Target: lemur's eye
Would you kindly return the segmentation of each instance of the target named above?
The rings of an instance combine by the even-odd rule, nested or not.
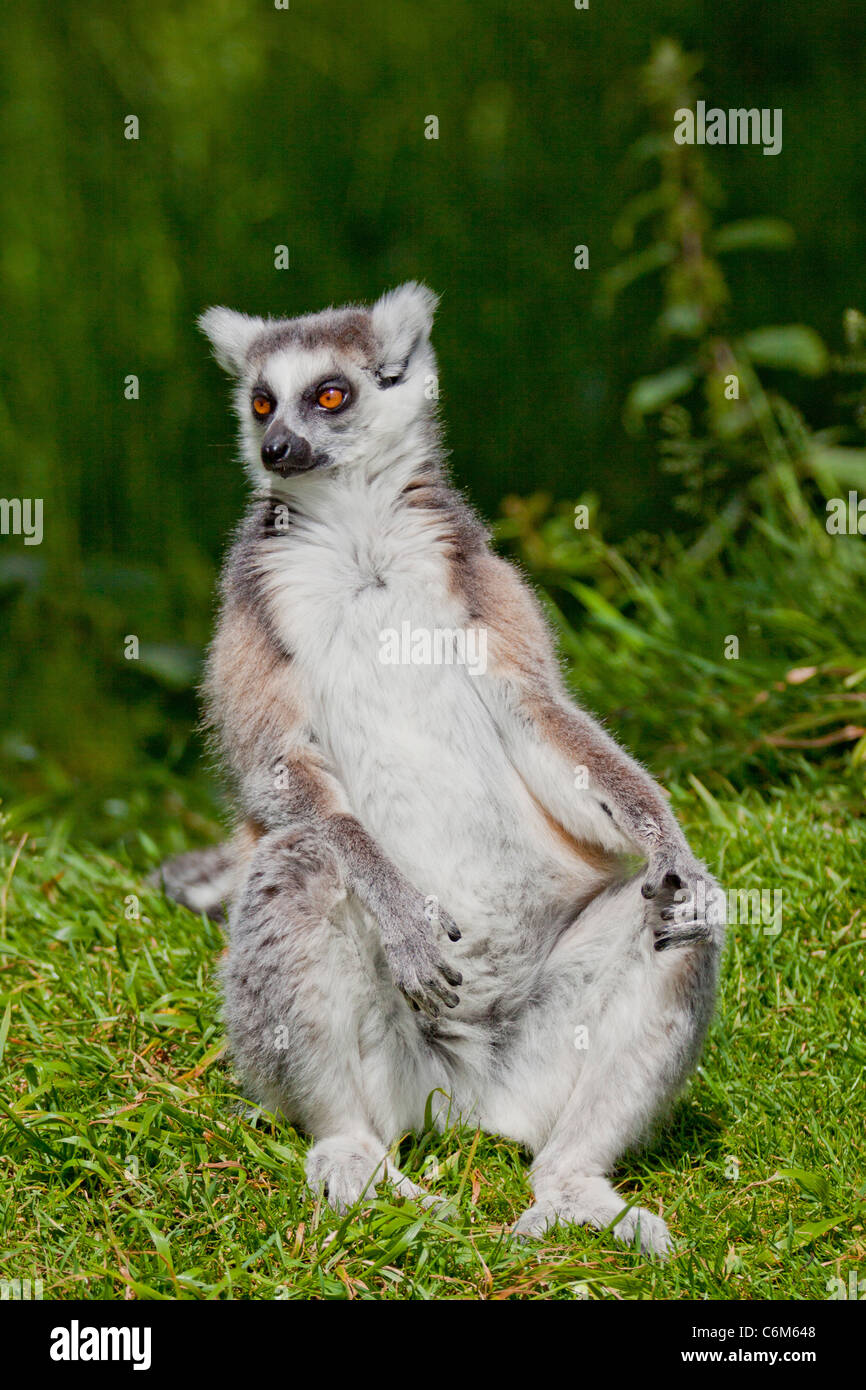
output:
[[[268,416],[272,413],[274,405],[272,398],[262,392],[256,392],[252,398],[252,405],[254,413],[260,418],[264,418]]]
[[[317,402],[319,406],[326,410],[331,411],[338,409],[346,399],[346,392],[339,387],[331,384],[320,389],[317,395]]]

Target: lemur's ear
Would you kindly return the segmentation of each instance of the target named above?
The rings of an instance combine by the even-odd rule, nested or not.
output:
[[[265,326],[265,322],[262,318],[246,315],[220,306],[210,308],[199,317],[198,326],[211,342],[216,359],[225,370],[236,375],[243,369],[248,347]]]
[[[380,352],[376,370],[376,378],[380,387],[394,386],[402,380],[413,354],[429,339],[438,298],[429,288],[411,280],[385,294],[372,306],[371,315],[373,328]]]

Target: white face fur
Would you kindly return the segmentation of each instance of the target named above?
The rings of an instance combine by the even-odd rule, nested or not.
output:
[[[370,307],[349,306],[291,320],[254,318],[222,307],[209,309],[199,320],[219,362],[236,380],[234,403],[240,422],[243,458],[255,488],[270,492],[301,483],[307,474],[385,464],[417,450],[435,412],[435,359],[429,339],[437,299],[429,289],[410,281],[385,295]]]

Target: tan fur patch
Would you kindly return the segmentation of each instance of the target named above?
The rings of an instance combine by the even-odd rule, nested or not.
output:
[[[463,587],[475,621],[487,627],[490,668],[497,676],[518,678],[531,688],[552,689],[559,686],[559,671],[547,625],[534,597],[511,564],[485,550],[473,556],[464,573],[455,572],[455,579]]]
[[[579,839],[564,828],[541,804],[530,792],[532,799],[552,838],[558,847],[562,847],[593,869],[605,875],[608,883],[615,873],[621,861],[621,856],[595,843],[583,839]]]
[[[259,759],[262,742],[270,744],[274,761],[293,742],[300,722],[299,711],[293,698],[291,667],[256,619],[235,605],[223,618],[210,653],[205,688],[212,723],[219,727],[226,750],[233,767],[249,767]]]

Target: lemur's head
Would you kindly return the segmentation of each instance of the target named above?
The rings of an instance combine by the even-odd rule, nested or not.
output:
[[[220,307],[209,309],[199,320],[220,364],[236,378],[235,407],[240,418],[244,457],[254,482],[259,486],[338,465],[352,467],[372,458],[383,458],[409,440],[415,426],[430,420],[435,408],[435,359],[429,339],[437,298],[428,288],[410,281],[383,296],[372,307],[349,306],[291,319],[261,319]]]

